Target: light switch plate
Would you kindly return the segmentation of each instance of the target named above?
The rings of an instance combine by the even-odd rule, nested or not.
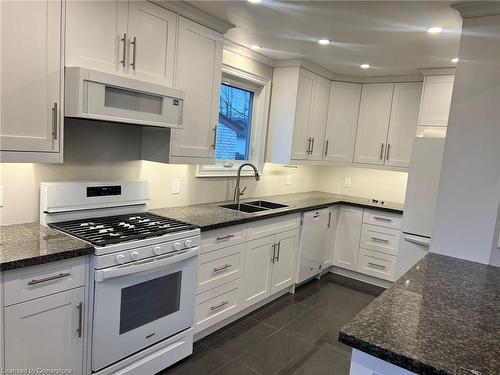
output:
[[[345,177],[344,181],[344,185],[346,188],[350,188],[351,186],[351,178],[349,177]]]
[[[285,175],[285,185],[291,185],[292,183],[292,176],[290,175]]]
[[[179,194],[180,192],[180,179],[178,178],[173,178],[171,182],[171,193],[174,194]]]

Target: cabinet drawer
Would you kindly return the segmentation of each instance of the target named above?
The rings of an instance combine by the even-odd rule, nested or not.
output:
[[[248,227],[248,241],[249,241],[286,231],[295,229],[300,226],[300,214],[295,214],[276,218],[268,219],[256,222],[250,223]]]
[[[370,250],[360,248],[359,253],[357,269],[358,272],[379,278],[391,281],[394,281],[395,273],[396,257],[392,255],[389,255]]]
[[[239,225],[215,230],[201,233],[201,247],[200,252],[201,254],[209,252],[218,249],[226,247],[245,242],[246,240],[246,229],[243,225]]]
[[[243,243],[237,245],[202,254],[199,257],[198,276],[198,285],[197,292],[199,293],[204,292],[213,288],[242,277],[243,269],[243,264],[245,244]]]
[[[401,229],[402,215],[393,213],[385,212],[374,210],[365,209],[363,217],[363,223],[376,225],[396,229]]]
[[[376,251],[391,255],[397,255],[400,237],[400,230],[388,228],[367,224],[363,224],[362,229],[360,247],[367,249]]]
[[[243,279],[239,279],[226,284],[198,295],[197,300],[195,320],[195,333],[199,332],[229,317],[239,311],[240,307],[241,285]]]
[[[34,299],[77,287],[85,285],[86,257],[79,257],[71,259],[15,270],[4,272],[4,301],[6,306]]]

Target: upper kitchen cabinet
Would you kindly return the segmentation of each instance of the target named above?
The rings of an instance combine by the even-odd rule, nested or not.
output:
[[[422,132],[427,127],[447,127],[454,83],[454,75],[437,75],[433,76],[427,75],[424,79],[419,119],[418,121],[419,127]]]
[[[286,68],[277,68],[274,72],[267,145],[267,154],[266,158],[268,162],[283,163],[287,164],[298,161],[317,161],[322,160],[324,149],[324,131],[327,117],[330,85],[329,81],[318,75],[298,67],[288,67]]]
[[[146,1],[71,1],[67,2],[66,33],[66,66],[79,66],[102,71],[133,76],[139,79],[169,86],[173,85],[177,20],[177,15],[163,8]]]
[[[354,157],[354,162],[368,164],[383,165],[386,148],[386,141],[391,111],[391,107],[394,85],[393,83],[383,83],[379,84],[363,84],[360,106]]]
[[[324,160],[336,162],[344,162],[351,163],[353,158],[354,149],[361,93],[361,84],[338,82],[332,82],[330,88],[330,95],[327,120],[325,134]]]
[[[215,160],[215,153],[216,135],[219,113],[220,86],[222,75],[222,54],[223,44],[222,37],[219,33],[186,19],[179,17],[178,40],[176,63],[175,86],[186,91],[183,109],[183,129],[172,130],[171,157],[171,162],[186,163],[213,164]]]
[[[0,1],[1,25],[1,42],[0,117],[0,146],[2,162],[61,162],[62,113],[62,65],[61,50],[63,38],[62,27],[64,10],[62,1],[19,1]]]

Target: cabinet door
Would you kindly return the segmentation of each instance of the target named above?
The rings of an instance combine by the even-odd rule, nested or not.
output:
[[[363,209],[351,207],[343,206],[340,210],[335,241],[335,246],[333,258],[333,265],[355,271],[357,267],[361,231],[363,214]]]
[[[331,82],[330,95],[327,122],[325,134],[325,153],[323,159],[329,161],[348,162],[352,162],[353,158],[354,149],[358,117],[361,93],[361,85],[351,83]]]
[[[329,213],[328,230],[326,239],[325,244],[324,257],[323,268],[330,267],[333,263],[333,257],[335,246],[335,241],[338,221],[339,213],[339,209],[336,207],[331,207]]]
[[[396,83],[394,89],[390,121],[387,142],[387,149],[385,159],[385,165],[401,167],[408,167],[410,159],[412,145],[416,132],[422,87],[420,82],[414,83]]]
[[[363,84],[362,91],[360,109],[357,131],[354,158],[355,162],[360,163],[382,165],[384,162],[387,134],[389,123],[394,83],[383,84]]]
[[[179,19],[177,57],[176,61],[175,86],[186,91],[183,109],[183,129],[172,130],[172,156],[179,157],[205,159],[207,163],[213,162],[215,155],[215,141],[214,136],[215,128],[218,123],[222,59],[222,38],[218,33],[181,17]]]
[[[419,122],[419,126],[434,126],[447,127],[454,83],[454,75],[444,75],[442,76],[426,76],[424,80],[424,85],[421,104]]]
[[[277,234],[275,238],[276,247],[275,248],[275,257],[272,265],[271,288],[271,294],[284,289],[295,283],[295,274],[298,246],[299,230],[293,230]]]
[[[322,160],[324,151],[324,135],[327,117],[329,97],[330,87],[330,81],[319,76],[316,75],[314,85],[314,92],[311,110],[311,115],[309,123],[309,128],[308,135],[312,140],[311,147],[311,151],[308,158],[310,160]]]
[[[127,31],[128,13],[128,1],[112,0],[105,1],[91,0],[66,1],[66,66],[78,66],[114,73],[126,73],[128,61],[126,57],[127,49],[127,39],[123,40],[124,35]]]
[[[251,241],[246,243],[245,258],[244,285],[243,290],[243,298],[244,308],[264,299],[270,295],[272,254],[272,247],[275,240],[275,236],[269,236],[263,238]]]
[[[61,29],[62,1],[0,1],[1,67],[0,86],[0,149],[6,151],[42,151],[55,152],[59,151],[60,125],[62,120],[61,83],[62,74],[61,69]]]
[[[79,317],[83,318],[82,303],[84,296],[84,288],[78,288],[5,308],[5,367],[10,368],[18,368],[71,369],[73,374],[81,374],[83,363],[83,339],[78,332],[84,328]]]
[[[309,135],[309,126],[311,115],[311,107],[313,102],[315,74],[301,69],[299,75],[299,80],[297,100],[293,134],[292,155],[292,160],[305,160],[308,158],[310,146]]]
[[[165,9],[146,1],[133,1],[129,3],[129,17],[128,30],[130,43],[129,48],[129,70],[136,78],[160,84],[171,86],[173,85],[177,16],[173,13]]]

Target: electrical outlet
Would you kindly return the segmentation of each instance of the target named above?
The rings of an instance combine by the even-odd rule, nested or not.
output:
[[[290,175],[285,175],[285,185],[291,185],[292,183],[292,176]]]
[[[345,177],[344,181],[344,185],[346,188],[350,188],[351,186],[351,178],[349,177]]]
[[[171,193],[174,194],[179,194],[180,192],[180,179],[178,178],[173,178],[171,184]]]

